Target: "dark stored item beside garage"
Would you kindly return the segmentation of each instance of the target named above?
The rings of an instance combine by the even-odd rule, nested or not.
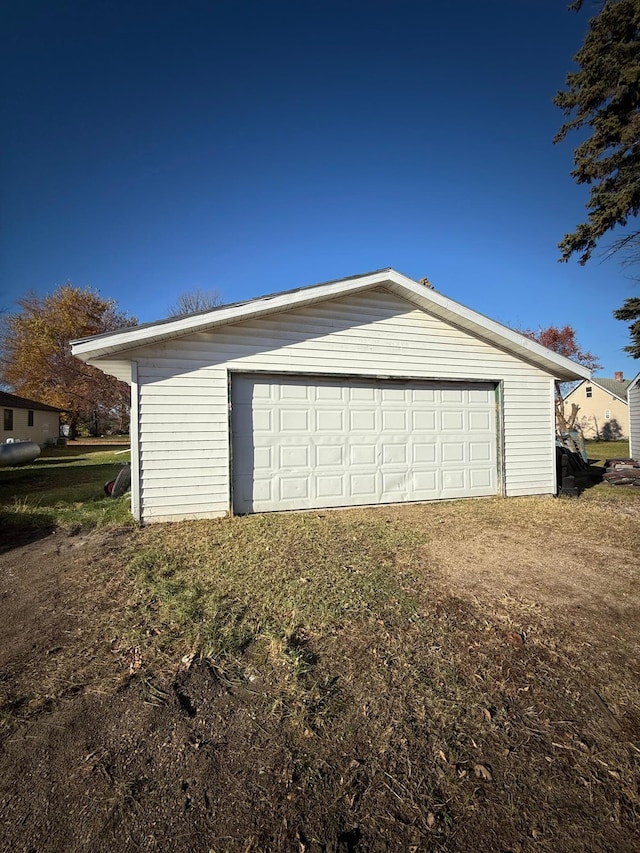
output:
[[[614,459],[605,461],[605,469],[604,480],[610,485],[629,485],[640,486],[640,464],[637,460],[630,459]]]

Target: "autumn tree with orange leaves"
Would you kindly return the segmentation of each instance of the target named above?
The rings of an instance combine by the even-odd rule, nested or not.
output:
[[[557,327],[552,325],[538,330],[523,329],[521,333],[560,355],[571,359],[593,371],[600,369],[601,365],[596,355],[589,351],[583,350],[576,338],[576,333],[572,326]],[[559,432],[565,432],[575,424],[579,409],[577,405],[573,406],[570,414],[565,413],[564,396],[575,383],[561,383],[556,380],[555,389],[556,422]]]
[[[136,324],[136,319],[119,312],[116,301],[105,299],[90,288],[81,289],[68,284],[60,285],[53,293],[42,297],[31,291],[17,301],[19,311],[3,316],[0,331],[0,381],[16,394],[62,409],[70,426],[71,435],[75,436],[80,426],[86,426],[93,435],[109,426],[124,430],[128,428],[130,390],[128,385],[71,356],[70,341]]]

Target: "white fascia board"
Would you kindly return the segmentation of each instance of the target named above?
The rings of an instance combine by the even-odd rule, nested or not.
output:
[[[551,351],[532,340],[391,269],[386,269],[370,274],[265,297],[259,297],[249,302],[227,308],[219,308],[209,313],[190,316],[72,342],[72,354],[85,361],[101,359],[113,353],[119,353],[161,341],[215,328],[215,327],[295,308],[383,285],[410,302],[445,321],[536,364],[558,379],[567,381],[591,378],[591,370]]]
[[[208,314],[193,315],[169,321],[88,338],[71,342],[72,354],[84,360],[90,358],[100,358],[107,354],[140,347],[163,340],[180,337],[231,323],[302,306],[385,283],[389,280],[389,273],[384,271],[351,280],[335,282],[272,296],[258,297],[254,300],[227,308],[218,308]]]
[[[404,288],[411,291],[416,298],[413,300],[427,311],[454,325],[467,330],[504,349],[511,351],[539,365],[543,363],[544,368],[556,378],[567,381],[591,378],[591,370],[546,348],[535,341],[463,305],[394,271],[393,280],[398,282]]]
[[[638,373],[634,379],[631,382],[626,391],[627,396],[627,400],[628,400],[628,396],[630,391],[638,386],[640,386],[640,373]]]

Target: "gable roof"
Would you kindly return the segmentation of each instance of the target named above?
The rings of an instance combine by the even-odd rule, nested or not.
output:
[[[417,307],[446,322],[536,365],[558,379],[566,381],[589,378],[591,374],[587,368],[553,352],[521,334],[476,312],[390,268],[292,290],[280,292],[243,302],[220,306],[210,310],[72,341],[72,354],[83,360],[99,364],[100,359],[127,358],[127,353],[137,348],[204,331],[212,330],[219,326],[306,306],[322,301],[383,286]]]
[[[606,392],[616,397],[626,404],[627,401],[627,391],[633,380],[617,380],[612,378],[592,377],[588,382],[593,385],[596,385]],[[573,389],[567,394],[565,399],[567,399],[585,383],[581,383],[577,387]]]
[[[615,379],[598,377],[592,380],[604,390],[618,397],[622,400],[626,402],[626,392],[632,380],[624,380],[620,381]]]
[[[32,409],[55,412],[59,413],[64,410],[21,397],[6,392],[0,391],[0,406],[5,407]]]

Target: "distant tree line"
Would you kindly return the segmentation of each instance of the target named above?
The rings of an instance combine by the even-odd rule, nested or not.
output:
[[[16,301],[17,311],[0,311],[0,384],[10,392],[63,410],[62,421],[67,424],[72,438],[80,433],[92,435],[128,433],[130,414],[130,386],[71,356],[70,341],[137,325],[137,319],[120,310],[115,300],[104,298],[90,287],[80,288],[66,282],[44,297],[30,291]],[[168,312],[168,316],[184,315],[213,308],[222,303],[220,292],[197,290],[182,292]]]

